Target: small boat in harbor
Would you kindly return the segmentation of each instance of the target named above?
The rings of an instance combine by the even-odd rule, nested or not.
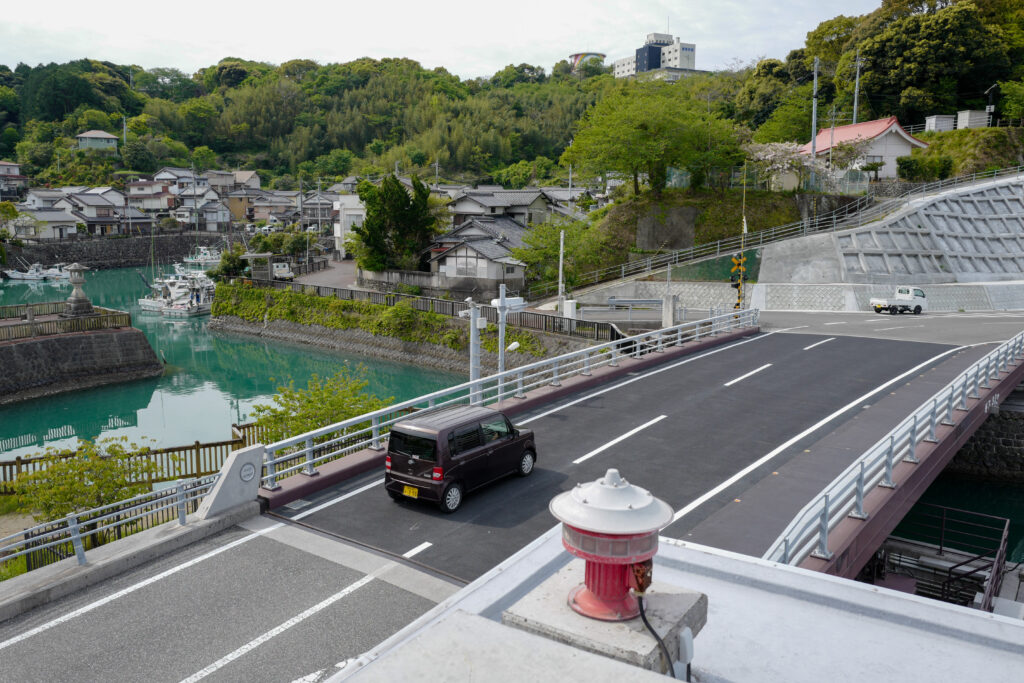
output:
[[[61,280],[66,279],[70,279],[70,272],[64,269],[65,263],[58,263],[44,270],[47,279]]]
[[[146,312],[162,313],[170,317],[188,317],[210,313],[215,285],[213,281],[202,273],[187,274],[175,273],[146,283],[152,288],[150,294],[138,300],[139,307]]]
[[[38,263],[34,263],[24,271],[19,271],[15,269],[2,270],[4,276],[12,280],[38,281],[48,279],[45,269]]]
[[[200,246],[196,246],[190,253],[190,254],[182,259],[183,263],[186,268],[191,270],[200,269],[205,271],[215,267],[220,263],[221,258],[221,254],[220,250],[212,247]]]

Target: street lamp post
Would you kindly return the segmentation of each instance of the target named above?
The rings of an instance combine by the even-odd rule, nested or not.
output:
[[[499,376],[505,371],[505,355],[506,351],[505,340],[506,321],[508,312],[516,312],[525,308],[525,300],[521,297],[506,297],[506,286],[503,282],[499,287],[499,298],[491,300],[491,305],[497,309],[499,318],[498,325],[498,372]],[[501,400],[502,386],[503,382],[499,378],[499,401]]]

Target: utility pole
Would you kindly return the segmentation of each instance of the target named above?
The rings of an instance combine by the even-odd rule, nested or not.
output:
[[[563,271],[564,249],[564,230],[560,230],[560,237],[559,258],[558,279],[558,310],[564,317],[565,313],[565,301],[564,290]]]
[[[853,108],[852,121],[853,125],[857,123],[858,111],[859,79],[861,64],[860,51],[858,48],[855,64],[856,62],[856,68],[855,87]]]
[[[836,122],[839,112],[837,112],[836,105],[833,103],[830,114],[831,124],[829,154],[829,168],[831,173],[833,159],[834,134]]]
[[[811,172],[810,177],[812,188],[815,184],[816,178],[815,179],[814,163],[816,159],[817,116],[818,82],[819,57],[815,57],[813,66],[814,70],[813,93],[812,116],[811,164]]]
[[[570,214],[573,212],[572,179],[572,165],[570,162],[569,167],[569,194],[568,203]]]
[[[123,150],[126,146],[127,142],[127,132],[126,117],[122,115],[123,129]]]
[[[435,171],[435,189],[437,189],[439,185],[439,163],[436,158],[434,163]]]

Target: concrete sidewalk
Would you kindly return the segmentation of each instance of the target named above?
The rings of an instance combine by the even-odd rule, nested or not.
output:
[[[323,270],[296,277],[294,281],[298,283],[348,289],[366,289],[357,285],[356,281],[358,269],[354,260],[342,260],[340,261],[330,261],[327,268]]]

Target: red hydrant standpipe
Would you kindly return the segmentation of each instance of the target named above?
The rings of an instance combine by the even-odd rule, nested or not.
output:
[[[630,593],[630,588],[645,589],[650,579],[649,561],[657,552],[659,531],[670,523],[673,515],[672,508],[646,490],[629,484],[616,469],[609,469],[603,478],[586,484],[578,484],[573,490],[557,495],[549,505],[550,512],[563,523],[563,545],[571,553],[585,560],[585,582],[570,592],[567,603],[573,610],[585,616],[606,621],[625,621],[640,615],[636,597]]]

